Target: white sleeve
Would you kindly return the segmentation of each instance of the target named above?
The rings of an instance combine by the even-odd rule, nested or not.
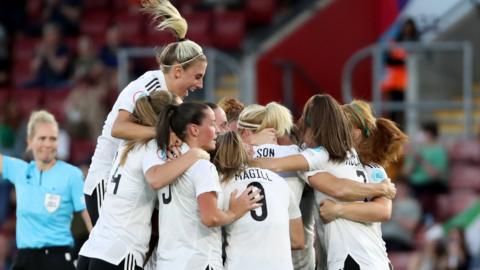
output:
[[[310,177],[318,173],[325,172],[327,171],[325,170],[321,169],[319,170],[315,170],[303,172],[303,173],[300,178],[304,180],[306,184],[307,183],[310,187],[309,178]]]
[[[302,197],[305,184],[305,182],[295,175],[295,177],[285,178],[287,179],[285,179],[294,197],[294,199],[297,205],[300,205],[300,202]]]
[[[309,170],[320,170],[324,168],[326,161],[327,163],[329,159],[329,155],[328,153],[324,147],[318,147],[316,148],[309,148],[305,150],[300,153],[307,161],[309,165]]]
[[[152,167],[158,165],[164,164],[165,162],[165,155],[163,151],[157,148],[156,144],[154,140],[152,140],[144,147],[146,148],[142,158],[142,169],[144,174]]]
[[[288,210],[289,214],[289,219],[295,219],[301,217],[301,212],[299,206],[296,202],[292,191],[290,189],[289,191],[289,206]]]
[[[190,176],[195,188],[196,197],[204,193],[213,191],[217,193],[221,191],[219,180],[218,172],[213,164],[206,160],[198,160],[190,169]]]
[[[145,92],[143,87],[139,88],[138,89],[136,81],[133,81],[123,89],[118,97],[118,103],[119,105],[118,110],[125,110],[131,113],[134,111],[135,105],[136,100],[140,97],[142,93],[146,93]]]

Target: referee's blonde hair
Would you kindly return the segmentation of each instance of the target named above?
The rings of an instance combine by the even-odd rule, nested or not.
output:
[[[56,120],[55,119],[54,115],[45,110],[38,110],[40,111],[35,111],[30,114],[29,120],[27,124],[27,137],[28,139],[32,139],[35,135],[35,131],[37,124],[42,123],[49,123],[54,124],[57,128],[58,130],[58,124]]]
[[[293,126],[293,122],[292,115],[289,109],[278,103],[274,102],[270,102],[265,106],[255,104],[245,107],[239,116],[238,127],[240,129],[249,129],[255,132],[255,133],[267,128],[275,128],[278,137],[290,134],[291,130]]]
[[[373,114],[371,106],[367,102],[360,100],[355,100],[350,103],[342,106],[348,118],[354,127],[362,131],[362,139],[355,147],[358,153],[360,159],[363,164],[368,164],[373,163],[378,164],[384,167],[387,167],[401,156],[403,151],[403,146],[408,139],[408,136],[401,131],[393,121],[385,118],[375,118]]]
[[[230,131],[218,136],[216,140],[216,148],[212,157],[212,163],[216,166],[217,170],[221,176],[221,182],[227,181],[250,166],[250,157],[248,153],[244,147],[242,140],[240,136],[237,132],[233,131]]]
[[[167,0],[142,0],[142,10],[152,15],[155,22],[159,22],[156,26],[157,29],[162,30],[171,30],[177,39],[177,42],[167,44],[162,50],[158,50],[157,55],[157,59],[163,72],[168,73],[173,66],[178,65],[185,69],[198,61],[207,61],[206,56],[204,55],[202,47],[193,41],[186,39],[186,35],[188,30],[188,26],[187,22],[173,5]]]
[[[177,104],[177,100],[175,95],[168,91],[154,91],[148,95],[144,94],[136,100],[135,105],[134,112],[130,115],[132,122],[137,124],[150,127],[155,127],[160,111],[168,105]],[[138,145],[144,145],[153,138],[143,139],[129,140],[126,144],[125,150],[121,153],[120,161],[120,165],[124,165],[128,157],[128,153]]]

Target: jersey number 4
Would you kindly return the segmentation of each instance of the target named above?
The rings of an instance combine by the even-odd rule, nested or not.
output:
[[[258,188],[260,191],[259,195],[262,195],[263,197],[264,198],[257,203],[262,203],[262,207],[260,208],[261,212],[261,214],[257,214],[256,209],[250,211],[253,219],[260,222],[266,219],[268,214],[267,208],[267,204],[266,200],[265,191],[262,185],[258,182],[251,182],[247,187],[247,188],[252,186]],[[252,193],[251,191],[249,194]]]
[[[115,184],[114,190],[113,192],[114,196],[117,192],[119,184],[121,178],[121,174],[117,174],[118,170],[118,166],[117,168],[114,174],[113,174],[111,182]]]

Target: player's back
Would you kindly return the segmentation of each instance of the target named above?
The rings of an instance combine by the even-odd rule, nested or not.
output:
[[[225,269],[231,270],[244,269],[253,269],[272,270],[293,269],[291,258],[291,249],[289,233],[289,224],[291,207],[295,205],[292,194],[285,180],[276,174],[268,170],[257,168],[249,168],[234,177],[224,184],[223,189],[225,198],[224,203],[224,208],[228,210],[228,205],[232,191],[237,189],[240,194],[249,186],[253,186],[259,189],[264,197],[262,207],[251,211],[233,223],[225,227],[227,238],[226,259]]]
[[[378,233],[373,223],[366,223],[356,222],[340,218],[338,218],[328,224],[324,224],[319,220],[317,220],[317,226],[322,226],[319,228],[319,235],[323,235],[323,242],[327,251],[327,259],[328,269],[342,269],[346,258],[349,254],[362,268],[375,270],[388,269],[388,261],[382,243],[378,241]],[[322,169],[332,174],[338,178],[344,178],[364,183],[368,183],[367,174],[355,150],[353,149],[347,153],[347,157],[344,161],[336,162],[329,161],[325,163]],[[315,202],[318,206],[322,200],[327,199],[340,201],[319,191],[315,190]],[[326,151],[323,147],[316,151]],[[306,175],[311,175],[316,172],[311,172]]]
[[[110,174],[109,183],[102,208],[100,217],[91,233],[90,237],[82,249],[81,254],[88,257],[99,258],[115,264],[123,259],[127,253],[133,253],[138,264],[143,265],[144,255],[148,250],[148,243],[150,238],[151,228],[151,216],[155,205],[156,193],[147,182],[143,172],[145,164],[155,164],[161,160],[160,158],[153,160],[147,160],[147,157],[156,156],[157,151],[156,142],[153,140],[146,145],[139,145],[129,152],[125,164],[119,165],[120,159],[118,156],[115,160]],[[124,145],[119,148],[119,156],[124,151],[125,147]]]
[[[201,220],[197,198],[200,194],[213,191],[217,193],[217,197],[218,207],[221,208],[222,198],[220,185],[217,172],[213,164],[206,160],[200,160],[195,163],[173,183],[165,187],[158,191],[159,207],[159,241],[157,247],[157,267],[160,269],[176,269],[180,270],[195,269],[205,269],[208,264],[214,269],[222,269],[221,252],[221,234],[220,227],[216,227],[210,228],[203,224]]]
[[[292,251],[292,258],[295,269],[313,269],[315,264],[315,251],[313,246],[314,240],[314,210],[316,209],[314,206],[314,198],[312,189],[308,187],[305,190],[305,183],[299,176],[298,172],[284,172],[278,174],[285,179],[293,194],[296,204],[300,206],[304,227],[305,245],[305,249]],[[295,145],[262,144],[253,147],[254,153],[254,158],[264,157],[267,158],[280,158],[298,154],[300,153],[300,148]]]

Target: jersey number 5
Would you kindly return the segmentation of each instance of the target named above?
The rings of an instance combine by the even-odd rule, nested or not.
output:
[[[262,221],[266,219],[268,214],[267,208],[267,204],[266,200],[265,191],[262,185],[258,182],[251,182],[247,187],[247,188],[252,186],[258,188],[260,191],[259,195],[263,195],[263,199],[258,202],[262,204],[261,211],[261,215],[257,214],[256,209],[250,211],[251,213],[252,218],[257,221]],[[251,191],[249,194],[252,193]]]

